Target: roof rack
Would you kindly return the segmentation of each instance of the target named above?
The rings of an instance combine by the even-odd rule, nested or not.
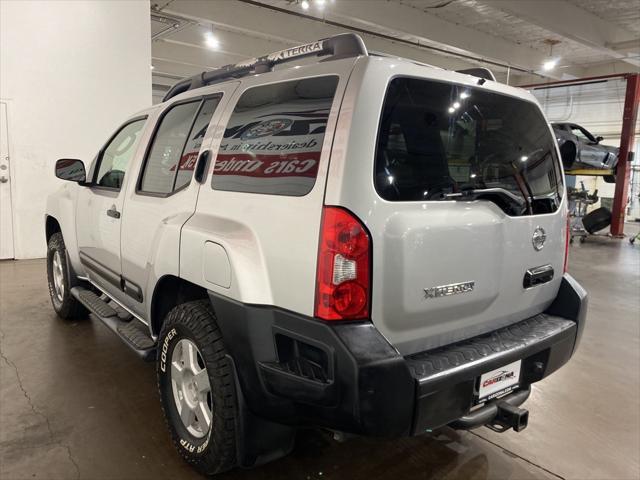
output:
[[[227,65],[215,70],[206,71],[199,74],[182,80],[177,83],[168,91],[162,101],[166,101],[184,92],[229,79],[242,77],[247,75],[272,71],[274,66],[307,57],[314,56],[331,56],[335,59],[363,55],[367,55],[367,50],[360,36],[352,33],[345,33],[306,44],[297,46],[235,64]]]

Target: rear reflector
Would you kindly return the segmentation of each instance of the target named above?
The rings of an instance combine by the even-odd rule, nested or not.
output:
[[[324,206],[323,213],[318,254],[315,316],[325,320],[346,320],[365,319],[369,318],[370,290],[370,238],[363,224],[351,213],[340,207]]]

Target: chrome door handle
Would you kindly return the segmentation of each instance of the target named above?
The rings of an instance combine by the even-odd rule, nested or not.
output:
[[[110,208],[110,209],[106,211],[107,215],[113,218],[119,219],[121,215],[120,212],[118,212],[115,206],[115,205]]]

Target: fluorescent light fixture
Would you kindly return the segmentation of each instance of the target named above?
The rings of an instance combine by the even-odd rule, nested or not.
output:
[[[219,41],[212,33],[208,33],[206,34],[205,35],[205,45],[209,47],[209,48],[216,49],[220,46]]]
[[[308,10],[310,5],[309,6],[309,2],[306,0],[302,0],[301,4],[300,5],[303,10]]]
[[[548,71],[553,70],[556,66],[558,62],[558,59],[550,59],[552,60],[545,61],[542,66],[542,67],[544,71]]]
[[[454,102],[453,104],[453,108],[456,109],[458,109],[459,108],[461,104],[458,102]]]

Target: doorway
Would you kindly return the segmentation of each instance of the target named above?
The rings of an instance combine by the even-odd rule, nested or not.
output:
[[[10,158],[9,151],[9,139],[8,110],[6,102],[0,102],[0,260],[9,259],[14,259],[14,254],[13,221],[11,191]]]

